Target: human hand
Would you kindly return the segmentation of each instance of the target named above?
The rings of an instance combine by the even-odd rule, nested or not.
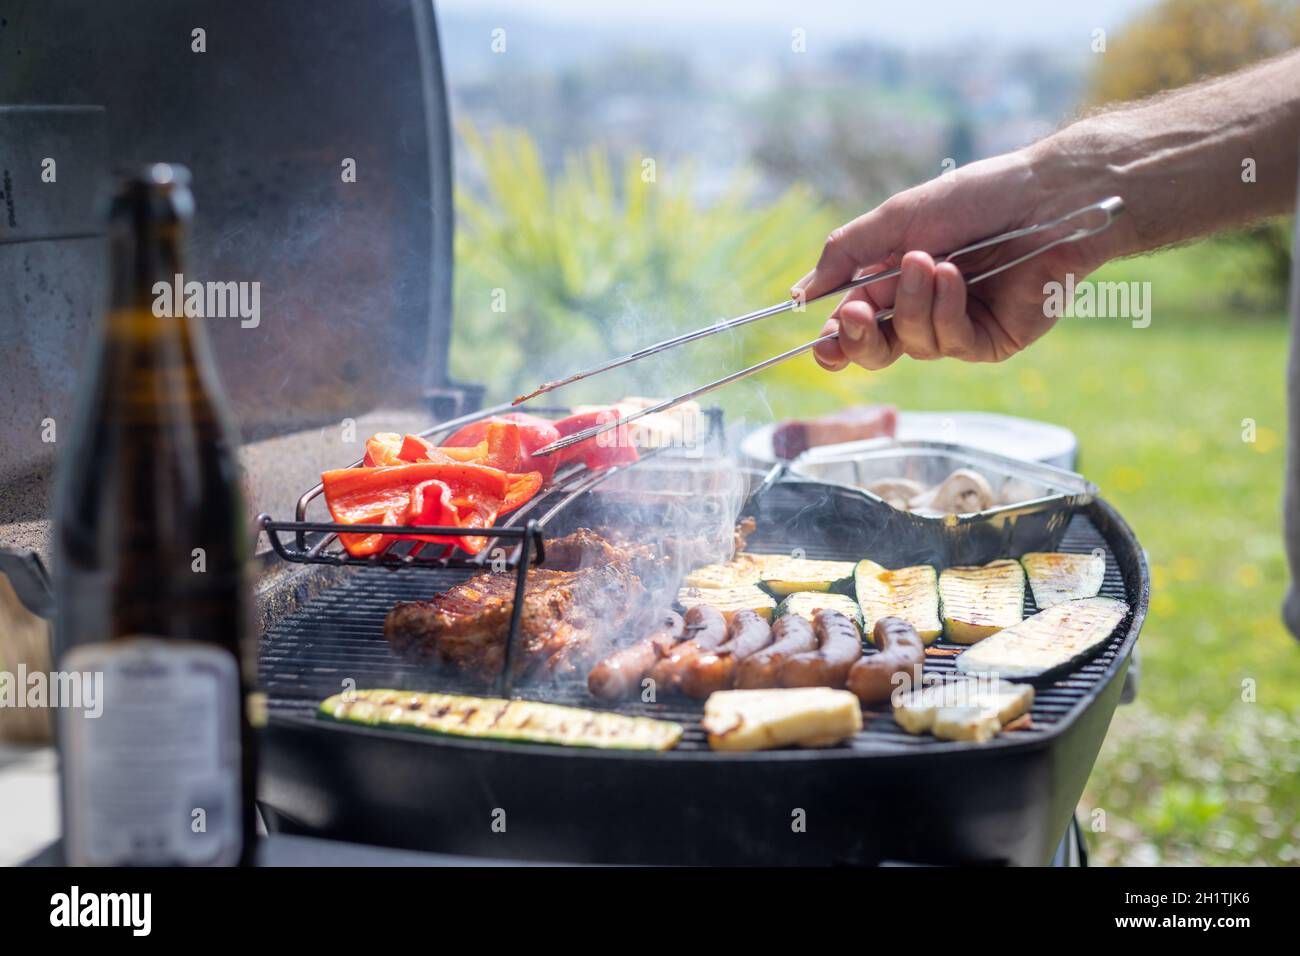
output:
[[[1040,175],[1039,158],[1030,149],[971,164],[893,196],[879,207],[832,232],[815,269],[796,284],[791,295],[811,299],[856,277],[902,265],[902,276],[849,291],[826,322],[821,336],[839,330],[839,338],[819,345],[813,355],[824,368],[837,372],[852,362],[871,370],[886,367],[904,354],[923,361],[948,356],[975,362],[1003,361],[1042,336],[1056,321],[1045,313],[1045,284],[1073,273],[1080,279],[1116,252],[1100,237],[1062,245],[967,289],[963,277],[1009,260],[1051,237],[1041,235],[1004,244],[946,263],[935,258],[983,238],[1048,220],[1106,195],[1104,183],[1081,184],[1068,195],[1045,184],[1058,177]],[[896,312],[891,322],[876,323],[875,313],[892,306]]]

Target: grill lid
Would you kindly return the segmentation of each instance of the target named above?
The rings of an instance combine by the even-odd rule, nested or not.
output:
[[[0,166],[12,170],[14,227],[0,225],[0,288],[7,289],[0,377],[11,400],[0,435],[0,543],[41,548],[55,444],[43,439],[44,419],[65,430],[89,334],[106,304],[103,237],[46,228],[72,200],[85,208],[113,169],[161,159],[190,166],[198,208],[186,280],[259,283],[257,319],[210,318],[207,323],[221,377],[247,443],[333,424],[332,440],[280,452],[312,461],[283,483],[300,492],[305,476],[356,456],[338,442],[337,423],[353,419],[364,440],[365,414],[377,408],[423,411],[426,395],[455,395],[447,373],[452,267],[451,149],[438,34],[430,3],[413,0],[385,0],[359,7],[349,0],[288,0],[272,4],[155,0],[120,5],[44,0],[10,7],[0,38],[0,102],[29,104],[19,125],[0,125]],[[22,174],[32,156],[57,158],[57,181]],[[274,494],[255,486],[248,497],[262,507],[280,507]],[[90,104],[104,109],[51,110],[47,104]],[[345,181],[346,162],[355,161],[355,182]],[[246,461],[258,482],[266,470]]]

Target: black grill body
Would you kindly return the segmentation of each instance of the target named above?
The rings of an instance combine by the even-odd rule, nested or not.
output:
[[[1036,685],[1032,729],[1005,734],[982,746],[902,733],[884,706],[865,712],[865,730],[839,748],[734,754],[711,753],[699,726],[700,704],[678,700],[619,706],[619,711],[679,720],[688,728],[678,748],[666,753],[614,752],[471,740],[338,724],[315,717],[315,706],[351,677],[359,688],[457,689],[446,680],[392,656],[381,632],[384,616],[395,601],[422,599],[462,578],[465,572],[361,570],[314,598],[267,630],[260,674],[269,699],[263,800],[282,829],[392,846],[501,858],[589,863],[746,864],[1004,863],[1038,865],[1048,862],[1068,824],[1109,725],[1148,601],[1149,583],[1143,554],[1129,528],[1110,506],[1098,500],[1073,518],[1059,548],[1068,551],[1105,550],[1108,566],[1102,594],[1128,601],[1131,613],[1096,657]],[[879,538],[880,513],[860,494],[809,482],[782,482],[749,502],[759,526],[749,548],[847,560],[868,556],[890,566],[913,545]],[[596,707],[581,685],[552,688],[545,699]],[[927,657],[927,674],[954,669],[953,657]]]

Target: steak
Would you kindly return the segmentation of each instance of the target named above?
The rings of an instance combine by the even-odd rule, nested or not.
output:
[[[512,668],[517,679],[565,677],[609,652],[617,635],[640,626],[649,609],[648,593],[629,562],[591,531],[580,540],[560,539],[546,550],[577,569],[529,568],[519,635]],[[452,669],[467,678],[484,683],[494,680],[503,669],[516,580],[515,573],[484,571],[425,602],[400,602],[386,615],[385,636],[398,654]]]

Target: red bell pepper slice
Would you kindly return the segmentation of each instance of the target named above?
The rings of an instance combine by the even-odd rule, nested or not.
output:
[[[486,433],[487,454],[482,463],[490,467],[498,468],[509,473],[518,473],[522,470],[522,447],[519,427],[515,423],[503,422],[489,423]]]
[[[407,523],[413,525],[459,526],[459,512],[452,499],[452,492],[447,483],[436,479],[431,479],[414,485],[410,492]]]
[[[400,453],[403,443],[403,437],[396,433],[378,432],[367,440],[363,464],[368,467],[388,466],[402,463]]]
[[[550,480],[558,463],[555,456],[533,457],[531,452],[560,438],[560,433],[551,421],[527,413],[518,412],[484,419],[467,425],[445,440],[444,448],[474,446],[488,439],[490,426],[505,424],[517,426],[521,452],[519,465],[509,470],[520,472],[540,471],[544,482]]]
[[[522,448],[520,429],[514,422],[491,422],[480,433],[484,436],[477,444],[462,446],[445,445],[435,446],[427,440],[413,435],[407,435],[402,445],[401,458],[409,462],[428,461],[456,461],[478,464],[514,474],[537,470],[527,466]]]
[[[438,446],[420,436],[407,434],[403,439],[396,464],[427,462],[474,462],[484,460],[488,454],[488,447],[485,441],[477,446],[452,448],[444,446]]]
[[[403,523],[409,503],[409,490],[398,484],[387,485],[375,479],[375,474],[397,470],[387,467],[337,469],[321,474],[327,506],[335,522],[342,524],[377,524],[397,526]],[[392,543],[394,536],[378,534],[360,535],[340,534],[340,540],[351,555],[364,556],[382,551]]]
[[[534,471],[518,474],[508,475],[508,488],[507,493],[501,504],[500,513],[504,514],[514,510],[531,499],[543,485],[542,475],[538,472]]]
[[[582,460],[588,468],[595,469],[634,462],[640,459],[627,424],[616,427],[558,452],[553,456],[561,459],[561,464],[576,460]],[[597,425],[604,424],[619,418],[619,411],[613,408],[604,408],[578,413],[556,422],[555,426],[561,436],[567,436]]]
[[[515,509],[531,498],[543,484],[540,473],[513,474],[483,465],[451,461],[430,461],[393,466],[338,469],[321,474],[326,503],[335,521],[341,524],[380,524],[397,526],[413,522],[412,515],[419,515],[418,523],[447,524],[459,527],[489,528],[499,514]],[[340,534],[340,539],[350,554],[361,556],[377,553],[397,539],[421,536]],[[473,553],[485,543],[479,535],[453,539],[449,536],[432,538],[452,542]],[[445,500],[437,485],[444,485],[450,494]],[[438,520],[424,521],[425,514],[433,514]]]
[[[490,527],[495,520],[498,508],[495,499],[456,499],[451,487],[445,481],[429,480],[415,485],[411,491],[406,523],[410,525],[432,525],[454,527]],[[475,554],[487,544],[487,538],[481,536],[420,535],[401,535],[399,538],[458,545],[468,553]]]

